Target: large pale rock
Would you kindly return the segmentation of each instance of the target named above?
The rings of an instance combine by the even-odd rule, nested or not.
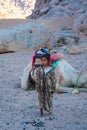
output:
[[[0,53],[13,51],[17,51],[29,48],[35,47],[41,44],[45,44],[44,45],[51,40],[52,36],[53,35],[49,32],[48,31],[48,30],[39,24],[31,23],[27,23],[29,24],[18,25],[20,26],[11,27],[4,29],[0,29]]]
[[[3,15],[0,15],[1,20],[3,18],[8,18],[6,19],[11,18],[24,18],[32,13],[32,11],[34,8],[34,7],[36,0],[0,0],[0,13]]]

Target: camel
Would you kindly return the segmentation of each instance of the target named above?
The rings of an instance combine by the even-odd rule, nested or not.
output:
[[[62,59],[61,58],[58,65],[55,69],[55,74],[57,79],[56,88],[56,92],[59,93],[63,93],[67,92],[78,93],[81,91],[83,91],[87,92],[87,67],[82,71],[80,72],[75,70],[66,60]],[[34,77],[31,71],[32,67],[32,60],[24,69],[23,74],[21,78],[21,88],[25,90],[26,90],[30,87],[29,84],[30,86],[29,81],[29,71],[30,73],[31,78],[35,81],[36,80],[35,75]]]

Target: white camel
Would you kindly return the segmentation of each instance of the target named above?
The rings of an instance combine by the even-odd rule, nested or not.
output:
[[[56,78],[57,78],[56,88],[56,92],[66,92],[79,93],[79,91],[87,91],[87,68],[81,72],[75,70],[68,62],[63,59],[61,59],[58,65],[55,69]],[[21,78],[21,88],[25,90],[26,90],[30,87],[29,84],[29,72],[31,71],[32,67],[32,62],[30,62],[24,69],[23,74]],[[31,72],[31,76],[34,81],[35,81],[35,77],[34,77]]]

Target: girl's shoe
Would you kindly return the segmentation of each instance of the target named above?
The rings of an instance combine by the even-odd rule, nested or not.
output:
[[[43,115],[43,109],[40,109],[40,114],[42,118]]]

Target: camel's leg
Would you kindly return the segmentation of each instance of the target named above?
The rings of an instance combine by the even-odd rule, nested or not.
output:
[[[21,78],[21,88],[25,90],[27,90],[29,87],[29,73],[32,67],[31,65],[33,64],[29,63],[24,69],[23,74]]]
[[[70,88],[62,86],[58,83],[56,84],[56,88],[55,92],[58,93],[70,93],[72,90],[72,88]]]
[[[71,88],[60,86],[62,87],[56,88],[56,92],[59,93],[71,93],[71,92],[73,88]]]

